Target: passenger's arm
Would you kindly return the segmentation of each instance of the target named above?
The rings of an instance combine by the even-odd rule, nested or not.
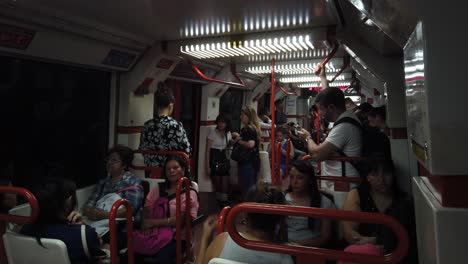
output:
[[[254,148],[255,146],[255,142],[256,141],[252,140],[245,141],[241,139],[237,142],[241,145],[247,148]]]
[[[223,232],[215,237],[215,238],[206,250],[204,255],[203,258],[202,264],[208,264],[211,259],[216,258],[220,256],[223,249],[226,241],[228,237],[229,236],[227,232]],[[201,248],[200,251],[202,250]]]
[[[331,143],[326,141],[319,145],[316,144],[311,137],[309,132],[304,129],[300,129],[302,130],[297,132],[300,136],[300,137],[306,140],[308,144],[308,150],[309,154],[312,158],[312,160],[317,161],[322,161],[328,159],[334,155],[338,150],[336,146]]]
[[[203,263],[204,258],[207,251],[208,245],[210,244],[213,233],[216,228],[218,219],[216,215],[210,215],[204,222],[202,227],[202,231],[199,248],[198,255],[197,253],[195,264],[199,264]]]
[[[191,146],[189,141],[185,130],[182,124],[182,123],[179,122],[179,130],[177,134],[179,134],[182,136],[177,136],[175,137],[178,142],[178,145],[182,151],[186,152],[190,157],[191,155]]]
[[[325,66],[321,66],[321,70],[319,75],[321,80],[321,82],[323,89],[325,89],[329,87],[329,82],[326,76],[326,68]]]
[[[210,150],[214,141],[210,139],[207,138],[206,150],[205,171],[207,176],[211,176],[210,159]]]
[[[356,222],[342,221],[343,233],[344,237],[349,244],[376,244],[376,237],[366,237],[361,235],[357,230],[360,224]],[[353,189],[348,193],[345,201],[343,206],[343,210],[348,211],[361,212],[360,207],[360,203],[359,194],[357,189]]]
[[[327,244],[330,240],[332,236],[332,225],[331,220],[327,219],[322,219],[321,221],[320,232],[320,236],[310,239],[299,241],[292,241],[300,245],[311,247],[321,247]]]
[[[92,210],[90,209],[95,209],[96,202],[98,201],[101,191],[103,187],[104,182],[102,181],[101,181],[97,183],[92,193],[83,207],[82,212],[84,216],[90,217],[90,214],[92,214]]]

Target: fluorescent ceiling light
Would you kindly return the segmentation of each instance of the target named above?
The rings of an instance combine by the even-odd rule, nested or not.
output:
[[[193,45],[185,45],[181,46],[181,52],[201,59],[212,58],[226,57],[247,56],[263,54],[274,54],[276,55],[283,54],[290,51],[296,51],[292,56],[294,58],[303,58],[307,55],[312,55],[311,51],[314,46],[310,43],[310,35],[298,34],[300,35],[289,36],[285,38],[276,37],[248,39],[243,41],[224,41],[220,42],[198,43],[198,46],[205,46],[203,53]]]
[[[302,88],[320,87],[322,86],[321,83],[317,82],[311,82],[309,83],[303,83],[298,85],[297,87]],[[342,82],[334,82],[329,84],[330,87],[346,87],[350,85],[350,82],[346,81]]]
[[[283,77],[279,79],[280,82],[287,83],[293,83],[312,82],[316,82],[320,81],[320,77],[316,76],[296,76],[294,77]],[[340,75],[334,80],[340,80],[338,81],[345,80],[345,76],[344,75]],[[334,81],[332,84],[335,83]]]
[[[283,62],[275,64],[275,72],[282,75],[308,74],[314,74],[315,70],[319,64],[319,60],[314,60],[314,62],[309,62],[311,61],[304,60],[301,64],[296,61]],[[264,64],[262,65],[245,65],[244,71],[254,74],[271,74],[271,64]],[[339,71],[339,67],[331,66],[331,60],[326,66],[326,73],[335,73]],[[240,65],[239,68],[243,68]]]

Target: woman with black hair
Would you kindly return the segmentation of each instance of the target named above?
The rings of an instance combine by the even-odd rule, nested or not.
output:
[[[129,169],[132,163],[134,155],[132,150],[126,146],[116,145],[108,151],[108,154],[106,160],[106,168],[109,176],[101,180],[97,183],[95,188],[84,206],[83,211],[84,215],[93,221],[108,219],[110,210],[104,210],[102,204],[103,200],[106,195],[118,194],[121,197],[116,198],[123,198],[129,201],[133,207],[134,212],[138,211],[142,203],[144,194],[140,179],[135,176]],[[117,210],[117,217],[122,218],[126,217],[126,209],[123,207]]]
[[[206,152],[206,173],[211,179],[214,185],[216,193],[216,198],[221,207],[228,201],[229,185],[230,159],[228,155],[227,150],[232,140],[232,136],[230,130],[230,120],[226,115],[222,114],[216,118],[216,127],[210,131],[207,137]]]
[[[290,186],[286,191],[285,199],[288,205],[301,206],[321,208],[334,209],[335,207],[331,199],[326,195],[318,190],[317,181],[315,177],[314,168],[308,161],[294,161],[289,172],[290,178]],[[332,221],[327,219],[318,219],[296,216],[288,216],[287,220],[288,232],[288,238],[290,242],[305,246],[316,247],[322,247],[330,242],[333,234],[332,229]]]
[[[33,193],[37,200],[40,208],[37,221],[33,224],[28,224],[23,227],[20,232],[25,235],[36,237],[39,244],[42,245],[41,238],[46,238],[62,240],[67,247],[68,255],[72,264],[77,263],[94,263],[94,257],[107,255],[101,249],[101,244],[98,236],[94,229],[82,223],[80,215],[73,210],[76,208],[76,195],[75,193],[76,187],[74,183],[68,180],[61,178],[46,179],[46,182],[37,186],[33,189]],[[86,239],[87,251],[83,246]],[[84,229],[85,236],[82,235],[82,229]]]
[[[405,227],[409,234],[411,243],[408,256],[403,263],[416,263],[417,256],[415,227],[414,210],[411,202],[404,193],[399,190],[394,175],[394,166],[392,161],[383,159],[376,157],[371,157],[366,163],[366,177],[364,182],[359,186],[349,192],[344,203],[343,209],[346,210],[360,212],[379,213],[394,217],[398,221]],[[374,244],[382,246],[385,254],[392,252],[396,246],[396,238],[392,232],[383,226],[374,224],[349,222],[344,221],[342,224],[344,237],[349,244],[356,245]]]
[[[158,185],[148,193],[144,206],[141,230],[149,235],[153,235],[154,240],[149,239],[143,235],[138,236],[134,234],[135,248],[136,252],[142,255],[154,255],[158,263],[172,263],[176,256],[176,242],[173,238],[177,221],[182,221],[176,218],[176,192],[177,184],[180,178],[185,177],[190,179],[188,165],[185,160],[180,156],[169,156],[164,164],[163,177],[166,181]],[[192,189],[189,194],[190,198],[190,211],[186,213],[186,196],[184,192],[181,196],[181,209],[183,214],[189,213],[194,220],[197,216],[199,207],[197,192]],[[162,206],[167,208],[163,215],[155,212]],[[165,233],[164,238],[161,232],[167,232],[169,227],[170,236]],[[158,234],[154,233],[154,229],[158,229]]]
[[[160,82],[155,93],[155,103],[157,107],[157,112],[151,120],[145,122],[142,133],[141,133],[139,150],[144,150],[182,151],[186,153],[190,156],[191,152],[190,144],[185,130],[182,124],[171,117],[174,109],[175,98],[174,97],[171,88],[170,90],[166,83]],[[160,155],[144,155],[144,161],[146,166],[153,167],[162,167],[166,160],[166,156]]]
[[[241,247],[234,242],[227,232],[217,235],[211,243],[209,242],[217,225],[217,218],[213,215],[204,222],[199,252],[195,264],[206,264],[213,258],[220,258],[243,263],[272,264],[293,264],[291,256],[284,254],[252,250]],[[279,228],[284,221],[284,217],[280,215],[273,215],[253,213],[246,213],[246,229],[241,235],[249,240],[259,241],[282,242]],[[250,202],[268,204],[285,204],[284,196],[279,188],[266,184],[260,183],[248,191],[246,197],[246,201]]]

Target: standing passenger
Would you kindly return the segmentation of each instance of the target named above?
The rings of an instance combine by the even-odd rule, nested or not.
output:
[[[172,92],[166,84],[161,81],[155,94],[155,101],[158,111],[153,119],[145,122],[141,136],[139,150],[146,150],[178,151],[182,151],[190,155],[191,149],[189,141],[182,123],[178,122],[170,116],[173,112],[175,99]],[[162,167],[166,159],[165,156],[159,155],[144,155],[144,161],[146,166],[153,167]]]
[[[257,183],[257,176],[260,166],[259,147],[260,135],[261,133],[257,114],[253,108],[246,106],[244,106],[241,111],[241,116],[240,116],[243,127],[240,134],[234,132],[232,136],[235,143],[239,144],[239,148],[243,149],[244,154],[242,161],[238,161],[238,168],[240,184],[244,193]]]
[[[287,117],[285,111],[284,113],[284,108],[283,101],[281,100],[279,100],[275,102],[275,125],[283,125],[287,123]]]
[[[206,173],[211,179],[214,184],[216,193],[216,198],[221,206],[224,207],[224,205],[228,200],[229,184],[230,159],[227,155],[227,148],[232,140],[232,136],[230,131],[230,120],[224,115],[219,115],[216,119],[216,128],[210,131],[207,137],[206,166]]]
[[[277,141],[281,146],[281,153],[276,153],[280,155],[280,165],[279,163],[280,170],[280,174],[282,181],[282,188],[285,189],[289,186],[289,181],[291,181],[287,178],[284,178],[287,169],[286,166],[286,159],[292,160],[294,158],[295,154],[295,150],[293,145],[291,141],[288,141],[287,133],[288,135],[288,133],[286,129],[282,127],[280,127],[276,132],[276,137]],[[290,147],[289,157],[287,157],[287,146],[289,143]]]
[[[303,129],[298,133],[305,139],[308,144],[308,151],[314,161],[324,161],[322,168],[322,176],[340,176],[343,174],[350,177],[359,177],[359,172],[351,163],[347,162],[343,165],[342,162],[329,160],[331,158],[339,156],[357,157],[361,155],[362,143],[361,129],[358,127],[348,122],[345,122],[346,119],[353,119],[355,123],[359,121],[355,114],[350,110],[346,110],[344,94],[341,90],[335,87],[331,87],[324,90],[317,96],[316,101],[320,109],[320,113],[327,121],[334,122],[334,126],[327,137],[324,142],[318,145],[312,140],[309,132]],[[322,183],[322,189],[334,191],[334,186],[333,182],[327,181]]]

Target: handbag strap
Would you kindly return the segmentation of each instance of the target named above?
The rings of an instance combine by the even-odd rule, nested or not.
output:
[[[225,136],[226,146],[224,150],[224,153],[226,160],[229,160],[228,153],[227,155],[228,143],[228,136],[227,132],[225,132]]]
[[[86,225],[81,225],[81,236],[82,246],[86,256],[87,256],[89,260],[91,258],[90,254],[86,237]]]

